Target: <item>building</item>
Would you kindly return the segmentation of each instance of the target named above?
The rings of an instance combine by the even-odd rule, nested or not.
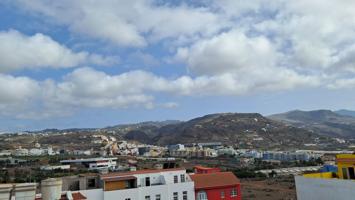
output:
[[[297,167],[283,168],[271,169],[267,169],[255,171],[255,173],[261,173],[269,177],[270,176],[284,176],[293,175],[297,175],[301,174],[305,172],[316,172],[323,169],[322,168],[321,166],[309,166],[307,167]]]
[[[355,175],[354,171],[355,163],[355,154],[340,154],[336,156],[336,160],[338,168],[338,172],[331,172],[333,171],[326,172],[305,174],[302,176],[296,176],[295,178],[297,195],[297,199],[302,200],[314,199],[331,200],[335,199],[340,200],[354,199],[355,193]]]
[[[68,160],[64,160],[60,161],[61,164],[66,165],[81,165],[89,169],[90,170],[115,170],[117,166],[117,161],[116,163],[117,158],[90,158],[88,159],[80,159]]]
[[[29,154],[29,153],[28,149],[23,148],[19,147],[19,148],[14,150],[13,155],[16,156],[28,156]]]
[[[62,190],[65,191],[78,191],[83,190],[98,189],[102,187],[102,183],[101,183],[99,175],[94,173],[92,173],[87,174],[83,174],[70,176],[62,177]]]
[[[194,170],[201,173],[190,174],[191,179],[195,182],[195,194],[196,200],[241,200],[241,191],[240,182],[235,175],[231,172],[221,172],[213,168],[209,168],[211,169],[205,168],[201,169],[201,167],[198,167]]]
[[[127,200],[195,200],[194,187],[194,182],[189,177],[185,169],[177,169],[147,170],[142,170],[133,172],[115,173],[106,174],[101,176],[102,188],[90,190],[80,190],[80,193],[87,197],[88,200],[114,200],[118,199]]]
[[[213,149],[208,148],[192,147],[188,147],[180,150],[173,150],[169,151],[170,156],[173,157],[179,157],[196,158],[213,157],[217,157],[217,151]]]
[[[308,161],[312,158],[316,158],[312,156],[311,155],[311,154],[304,152],[285,152],[273,151],[263,152],[262,159],[265,160],[270,160],[289,161]]]
[[[40,169],[46,171],[61,170],[68,170],[70,169],[70,165],[48,165],[44,166],[41,166]]]
[[[200,166],[196,166],[194,167],[194,171],[197,175],[198,174],[213,173],[220,172],[220,169],[218,168],[212,168]]]
[[[169,151],[184,150],[185,148],[186,147],[182,144],[176,144],[172,145],[168,145],[168,149]]]
[[[84,195],[79,192],[62,192],[61,187],[61,179],[48,179],[41,182],[41,193],[36,194],[37,188],[37,184],[35,183],[8,184],[0,184],[0,199],[3,200],[10,200],[8,199],[15,200],[52,200],[56,199],[65,200],[85,200],[87,199]]]

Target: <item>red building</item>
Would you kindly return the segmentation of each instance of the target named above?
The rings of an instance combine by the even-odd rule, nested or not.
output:
[[[195,166],[194,169],[196,174],[200,174],[213,173],[220,172],[220,169],[218,168],[212,168],[200,166]]]
[[[218,172],[220,171],[214,172],[213,171],[209,173],[198,173],[190,175],[191,179],[195,182],[195,190],[196,200],[241,200],[241,193],[240,182],[235,175],[231,172]]]

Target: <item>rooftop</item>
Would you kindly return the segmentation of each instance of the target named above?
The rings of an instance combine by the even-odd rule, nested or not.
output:
[[[79,192],[72,192],[74,193],[69,192],[69,193],[62,194],[60,200],[85,200],[87,199],[84,195]],[[36,197],[35,200],[42,200],[42,197]]]
[[[191,179],[194,181],[196,190],[197,189],[206,189],[210,188],[219,187],[229,186],[236,185],[240,183],[239,179],[231,172],[216,172],[218,173],[200,174],[194,174],[190,175]]]
[[[127,172],[117,172],[101,175],[101,177],[103,180],[107,179],[111,179],[116,177],[125,176],[129,176],[141,174],[159,173],[163,172],[180,171],[186,171],[186,169],[182,168],[173,168],[169,169],[152,169],[142,170]]]
[[[105,158],[101,157],[99,158],[94,158],[80,159],[64,160],[60,161],[61,163],[64,162],[66,163],[71,162],[86,162],[99,161],[106,160],[104,161],[113,160],[117,160],[117,158]]]

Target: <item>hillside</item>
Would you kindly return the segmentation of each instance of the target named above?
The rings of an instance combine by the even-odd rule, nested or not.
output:
[[[162,145],[180,143],[213,142],[218,141],[227,144],[235,144],[241,148],[246,148],[250,147],[259,148],[281,148],[285,147],[289,148],[296,147],[303,147],[304,144],[309,143],[314,143],[318,135],[304,129],[292,127],[272,120],[264,117],[257,113],[223,113],[221,114],[214,114],[196,118],[186,122],[164,126],[159,129],[159,134],[153,139],[155,143]]]
[[[333,111],[336,113],[340,115],[347,116],[355,117],[355,111],[343,109],[341,110]]]
[[[324,110],[304,111],[297,110],[288,112],[269,116],[269,118],[274,120],[288,124],[294,126],[311,130],[318,134],[332,137],[351,138],[355,138],[355,118],[350,116],[342,115],[332,111],[328,110]]]
[[[174,120],[167,120],[163,121],[151,121],[136,123],[128,124],[124,124],[112,126],[101,129],[99,130],[106,131],[114,131],[123,136],[129,133],[130,133],[128,137],[129,138],[133,137],[137,139],[137,134],[143,135],[141,134],[143,133],[141,132],[145,133],[144,139],[147,136],[151,138],[157,136],[159,128],[160,128],[167,125],[180,123],[182,121]],[[134,131],[139,131],[137,132],[136,132]],[[138,132],[140,132],[142,133],[138,133]]]
[[[86,149],[91,148],[94,144],[90,139],[92,135],[103,135],[112,136],[119,140],[123,139],[133,141],[149,144],[165,145],[181,143],[186,144],[205,142],[221,142],[225,144],[234,145],[239,148],[281,149],[305,149],[309,148],[318,149],[336,149],[346,147],[347,143],[343,143],[326,135],[335,136],[328,130],[331,124],[333,129],[340,131],[345,132],[344,126],[347,127],[345,122],[350,123],[354,118],[338,115],[328,111],[305,113],[300,111],[276,115],[268,118],[256,113],[226,113],[212,114],[190,120],[185,122],[177,121],[151,122],[145,122],[134,124],[119,125],[105,128],[91,129],[74,129],[58,130],[54,129],[35,132],[33,135],[29,134],[21,134],[7,135],[0,144],[4,147],[16,145],[20,145],[24,147],[30,147],[37,141],[44,145],[74,147],[81,149]],[[324,131],[318,131],[319,127],[323,129],[325,125],[319,122],[327,123],[328,134],[324,134]],[[353,127],[349,125],[349,134],[350,134]],[[328,123],[333,120],[333,124]]]

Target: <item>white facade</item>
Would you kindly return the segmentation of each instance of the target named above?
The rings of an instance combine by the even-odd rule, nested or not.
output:
[[[142,173],[138,170],[136,175],[134,172],[124,175],[120,175],[109,177],[106,176],[106,178],[110,178],[135,177],[136,183],[136,187],[127,189],[122,189],[109,191],[105,191],[105,188],[101,189],[89,190],[85,190],[79,191],[86,196],[88,200],[155,200],[174,200],[174,194],[177,200],[184,200],[184,194],[187,200],[195,200],[194,183],[189,177],[185,170],[156,170],[156,172]],[[149,178],[150,185],[146,185],[146,179]]]
[[[117,158],[92,158],[88,159],[84,159],[68,160],[64,160],[60,161],[62,165],[63,164],[81,164],[85,166],[91,170],[102,169],[116,169],[117,165],[117,161],[116,163]]]
[[[42,155],[43,153],[42,149],[38,149],[34,148],[35,149],[30,149],[29,151],[29,155],[36,156]]]
[[[296,187],[297,195],[298,200],[314,200],[318,199],[323,200],[349,200],[355,198],[355,181],[350,180],[336,179],[307,178],[300,176],[295,176]]]
[[[70,165],[61,165],[51,166],[47,165],[49,166],[41,166],[40,169],[43,170],[49,170],[47,171],[54,170],[59,170],[57,169],[64,170],[68,170],[70,169]]]
[[[13,153],[13,155],[18,156],[28,156],[29,152],[28,149],[24,149],[20,148],[18,149],[16,149]]]

